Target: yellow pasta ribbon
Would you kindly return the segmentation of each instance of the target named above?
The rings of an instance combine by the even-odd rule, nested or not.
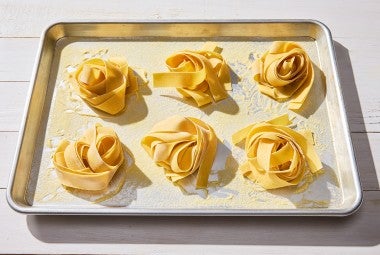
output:
[[[180,94],[186,98],[193,98],[199,107],[210,103],[214,100],[216,102],[226,98],[228,95],[226,90],[232,90],[229,68],[226,62],[220,54],[221,48],[217,47],[215,43],[207,42],[201,51],[195,51],[185,50],[174,54],[166,59],[166,64],[170,72],[166,73],[153,73],[153,81],[154,87],[175,87]]]
[[[75,89],[83,100],[93,107],[108,113],[111,114],[116,114],[122,111],[125,107],[125,95],[138,91],[138,87],[137,78],[125,59],[118,57],[105,60],[98,58],[94,58],[84,61],[79,67],[75,73],[71,78],[72,83]]]
[[[213,130],[210,126],[198,119],[190,117],[173,116],[157,123],[146,136],[142,139],[141,143],[143,147],[156,164],[164,168],[166,177],[174,183],[195,173],[197,178],[196,185],[197,188],[206,188],[208,184],[208,178],[215,158],[217,146],[217,138]]]
[[[107,187],[117,170],[121,166],[124,161],[124,154],[121,142],[112,128],[104,127],[97,123],[93,128],[88,129],[78,141],[72,142],[65,140],[61,141],[53,157],[53,163],[56,168],[58,177],[61,183],[66,186],[84,190],[102,190]]]
[[[259,83],[258,86],[260,92],[269,96],[278,101],[283,101],[291,98],[288,108],[292,110],[300,109],[312,87],[314,79],[314,72],[312,62],[306,52],[297,44],[293,42],[289,42],[275,41],[270,48],[261,58],[256,60],[253,64],[253,76],[255,81]]]
[[[303,177],[307,164],[311,172],[315,173],[322,169],[322,164],[315,150],[311,131],[297,132],[286,126],[292,123],[286,114],[279,117],[269,121],[251,125],[239,131],[232,136],[233,143],[236,144],[245,139],[245,149],[247,160],[240,168],[244,176],[256,182],[266,189],[274,189],[299,184]]]

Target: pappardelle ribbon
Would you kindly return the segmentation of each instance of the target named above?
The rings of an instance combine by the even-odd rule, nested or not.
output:
[[[206,188],[208,185],[208,178],[215,158],[217,146],[217,138],[212,128],[201,120],[190,117],[173,116],[157,123],[146,136],[142,139],[141,143],[143,147],[156,164],[164,168],[166,177],[174,183],[191,175],[196,173],[196,188]]]
[[[104,127],[97,123],[93,128],[88,129],[78,141],[72,142],[65,140],[61,141],[53,157],[53,163],[56,168],[58,177],[61,183],[66,186],[84,190],[103,190],[107,187],[117,170],[121,166],[124,161],[124,154],[121,142],[112,128]]]
[[[193,98],[199,107],[215,101],[216,102],[226,98],[228,95],[226,90],[232,90],[229,68],[226,62],[220,54],[221,48],[217,47],[215,43],[207,42],[201,51],[193,51],[187,50],[181,51],[170,56],[166,60],[166,64],[170,72],[166,73],[153,73],[153,81],[154,87],[175,87],[180,94],[186,98]]]
[[[239,131],[232,136],[233,143],[236,144],[245,139],[245,149],[247,160],[240,168],[244,176],[259,184],[266,189],[274,189],[299,184],[303,177],[306,170],[306,163],[311,172],[315,173],[322,169],[322,164],[314,148],[313,137],[310,131],[298,132],[288,127],[291,123],[287,115],[283,115],[272,120],[251,125]]]
[[[259,83],[258,86],[260,92],[269,96],[278,101],[283,101],[291,98],[288,109],[295,110],[300,109],[311,89],[314,79],[314,72],[312,62],[307,54],[298,44],[291,42],[275,41],[264,55],[253,63],[253,76],[255,81]]]
[[[98,58],[93,58],[85,61],[81,64],[71,79],[75,89],[78,93],[80,97],[93,107],[113,115],[122,111],[125,107],[125,98],[126,94],[130,94],[138,91],[138,87],[137,78],[125,59],[119,57],[116,57],[105,60]]]

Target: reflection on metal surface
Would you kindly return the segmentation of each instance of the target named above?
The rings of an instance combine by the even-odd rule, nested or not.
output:
[[[119,215],[332,215],[343,216],[352,213],[359,207],[362,196],[345,113],[330,32],[324,25],[314,21],[270,20],[248,21],[234,22],[227,21],[217,22],[129,22],[125,23],[115,22],[70,22],[54,24],[46,30],[41,41],[39,54],[31,81],[29,98],[20,135],[18,148],[7,194],[8,201],[12,208],[20,212],[34,214],[80,214]],[[320,144],[321,151],[325,145],[332,147],[324,157],[336,163],[334,170],[326,164],[325,171],[326,179],[339,188],[339,201],[330,206],[322,201],[310,201],[304,198],[298,201],[300,206],[293,208],[279,205],[278,207],[228,207],[218,206],[181,208],[154,207],[112,207],[90,204],[71,206],[69,202],[60,206],[44,204],[35,205],[32,200],[38,187],[40,162],[36,161],[44,155],[44,147],[53,147],[54,141],[49,141],[49,146],[45,146],[43,137],[47,134],[47,125],[57,78],[60,56],[59,45],[71,42],[145,42],[201,42],[208,40],[216,40],[224,42],[234,42],[247,41],[268,43],[274,40],[288,40],[311,41],[316,44],[314,62],[318,62],[320,80],[326,87],[325,91],[320,93],[313,103],[317,106],[324,104],[326,116],[319,121],[308,117],[313,115],[318,109],[311,107],[300,113],[299,127],[320,126],[332,134],[332,141],[322,141],[326,144]],[[239,87],[235,87],[233,93],[241,89],[239,93],[233,94],[230,101],[234,104],[232,108],[226,108],[220,105],[220,112],[236,114],[241,110],[235,100],[253,95]],[[135,123],[146,117],[149,102],[137,101],[141,110],[137,119],[131,120],[122,120],[122,123]],[[274,103],[269,103],[265,110],[270,114],[279,112]],[[248,113],[255,114],[255,107],[254,102],[246,105]],[[202,114],[212,116],[215,110],[208,107]],[[47,194],[40,199],[48,200],[55,198],[55,194]],[[248,73],[238,73],[233,75],[238,81]],[[259,56],[254,54],[247,54],[247,62]],[[253,192],[252,197],[260,202],[259,192]],[[145,176],[145,187],[150,185],[150,180]],[[131,191],[135,197],[138,192],[137,186]],[[143,174],[138,168],[135,175],[141,177]],[[148,95],[152,93],[148,87],[144,89]],[[285,195],[275,191],[272,196]],[[322,130],[320,136],[328,137]],[[184,104],[188,109],[193,106]],[[232,63],[237,66],[242,63]],[[236,194],[232,190],[229,194]]]

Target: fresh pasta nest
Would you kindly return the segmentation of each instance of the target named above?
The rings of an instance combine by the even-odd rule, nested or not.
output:
[[[220,48],[211,42],[205,44],[205,45],[201,51],[191,51],[187,50],[178,52],[168,57],[166,61],[166,64],[170,72],[166,73],[153,73],[153,79],[154,87],[175,87],[180,94],[184,97],[194,99],[198,106],[198,107],[227,98],[228,95],[226,90],[232,90],[229,69],[227,63],[219,53]]]
[[[83,190],[103,190],[107,187],[117,170],[124,163],[124,154],[121,142],[115,132],[110,128],[97,124],[92,128],[88,129],[80,139],[74,142],[70,142],[65,139],[61,142],[53,156],[53,162],[56,169],[59,180],[63,185]]]
[[[113,115],[122,111],[125,107],[125,95],[138,91],[138,85],[136,76],[124,58],[112,58],[105,60],[98,58],[92,58],[81,63],[74,75],[71,78],[73,85],[80,97],[93,107]]]
[[[240,168],[244,176],[259,184],[266,189],[273,189],[300,184],[306,170],[306,164],[312,173],[315,173],[322,169],[322,164],[314,148],[312,134],[308,131],[302,132],[298,132],[286,126],[291,124],[287,115],[284,115],[269,121],[251,125],[235,133],[232,138],[233,143],[236,144],[245,139],[245,149],[247,160]]]
[[[190,117],[173,116],[157,123],[146,136],[142,139],[141,143],[143,147],[156,164],[164,168],[166,177],[174,183],[193,174],[196,174],[196,188],[206,188],[208,184],[208,179],[215,156],[217,147],[217,138],[212,128],[201,120]]]
[[[288,108],[292,110],[300,109],[307,97],[313,84],[314,78],[314,71],[312,62],[306,52],[297,44],[293,42],[289,42],[275,41],[267,52],[253,63],[253,76],[255,81],[258,82],[258,87],[261,93],[269,96],[278,101],[283,101],[291,98]]]

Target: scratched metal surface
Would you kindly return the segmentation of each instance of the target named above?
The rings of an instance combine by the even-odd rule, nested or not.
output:
[[[12,195],[12,199],[24,204],[23,209],[28,213],[77,214],[169,214],[192,215],[196,214],[251,215],[345,215],[357,208],[361,196],[358,185],[355,166],[351,164],[354,156],[347,163],[346,156],[350,156],[351,145],[340,129],[345,127],[344,109],[339,104],[339,86],[334,69],[329,69],[329,64],[334,63],[328,39],[322,26],[314,32],[306,25],[296,29],[291,36],[246,36],[243,29],[232,36],[224,36],[223,23],[220,27],[220,36],[212,29],[209,36],[198,37],[180,36],[175,37],[141,36],[124,39],[104,35],[95,38],[83,37],[65,37],[57,41],[50,42],[52,48],[41,48],[53,51],[50,80],[47,88],[45,105],[41,109],[41,128],[33,130],[38,134],[35,141],[36,149],[33,156],[27,182],[23,178],[25,185],[24,201]],[[315,135],[317,150],[324,165],[324,173],[316,177],[307,174],[299,186],[272,191],[266,191],[242,177],[237,168],[244,160],[243,150],[231,143],[231,134],[251,123],[269,119],[285,112],[294,117],[295,129],[310,129]],[[214,181],[208,189],[191,194],[173,185],[165,179],[162,169],[156,166],[139,145],[141,137],[146,134],[154,123],[174,114],[197,117],[210,124],[215,130],[220,141],[211,179]],[[122,167],[105,193],[112,193],[125,173],[127,180],[119,194],[101,203],[92,203],[104,195],[62,188],[51,164],[51,156],[61,138],[75,139],[88,127],[100,123],[114,128],[124,145],[132,151],[135,161]],[[200,49],[206,40],[216,41],[223,49],[222,53],[231,68],[233,80],[233,89],[228,99],[199,109],[191,101],[180,99],[174,89],[152,89],[152,72],[165,71],[164,59],[177,50],[188,49]],[[278,103],[259,93],[253,81],[250,67],[253,61],[266,51],[273,40],[296,40],[307,52],[314,63],[315,79],[310,99],[302,112],[295,113],[287,110],[287,103]],[[110,118],[95,112],[73,93],[67,80],[68,75],[83,59],[95,56],[100,57],[124,56],[141,77],[141,97],[128,98],[126,111],[120,115]],[[84,29],[83,24],[70,29]],[[262,28],[271,24],[262,23]],[[288,23],[284,28],[292,29]]]

